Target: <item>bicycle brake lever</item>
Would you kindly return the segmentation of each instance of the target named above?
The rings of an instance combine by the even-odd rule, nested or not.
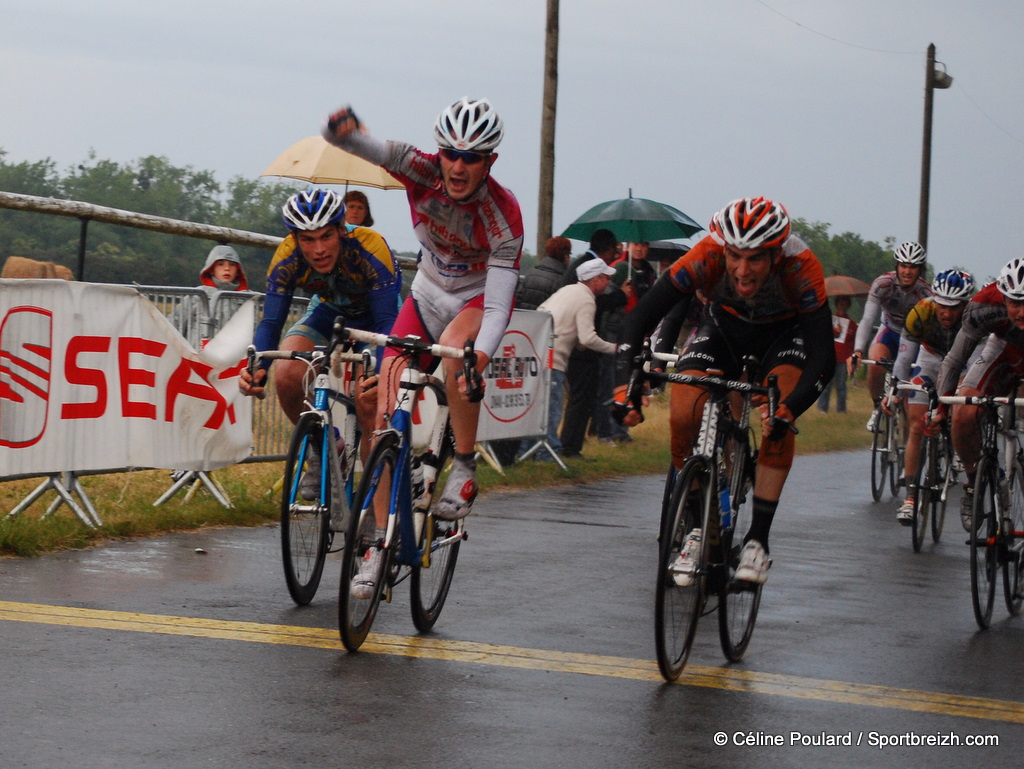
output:
[[[463,350],[463,371],[462,373],[465,378],[467,396],[470,403],[478,403],[483,399],[484,393],[484,381],[482,375],[476,370],[477,356],[474,350],[474,345],[473,340],[467,340]]]
[[[254,345],[250,344],[247,348],[247,363],[246,368],[250,378],[251,386],[255,386],[255,379],[257,367],[257,351]],[[258,393],[253,393],[254,396],[262,400],[267,396],[265,391]]]

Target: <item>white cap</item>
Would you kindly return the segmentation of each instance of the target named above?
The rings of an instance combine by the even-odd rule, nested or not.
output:
[[[579,282],[584,282],[601,275],[611,275],[615,274],[615,270],[609,266],[600,258],[594,258],[580,264],[577,268],[577,277]]]

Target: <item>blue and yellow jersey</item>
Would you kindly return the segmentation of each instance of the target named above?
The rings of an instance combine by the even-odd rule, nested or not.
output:
[[[951,328],[944,328],[939,321],[936,311],[936,303],[932,297],[927,297],[916,304],[908,313],[906,317],[904,334],[912,342],[922,345],[930,352],[943,357],[949,352],[961,324],[957,323]]]
[[[362,327],[381,333],[388,333],[396,315],[402,275],[396,260],[386,242],[377,232],[368,228],[358,227],[348,234],[342,227],[340,255],[332,271],[326,275],[316,272],[303,257],[296,238],[291,233],[277,246],[267,273],[264,316],[257,331],[255,343],[259,350],[276,348],[286,319],[290,303],[296,289],[304,289],[335,309],[346,318],[363,320]]]

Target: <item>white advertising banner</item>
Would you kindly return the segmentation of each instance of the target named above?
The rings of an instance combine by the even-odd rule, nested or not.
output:
[[[537,436],[545,434],[548,408],[550,352],[553,325],[550,313],[527,310],[515,310],[502,341],[484,373],[486,388],[480,416],[477,438],[480,441]]]
[[[251,403],[238,392],[237,379],[251,337],[256,306],[249,300],[200,354],[193,349],[152,303],[129,287],[51,280],[0,280],[0,476],[107,470],[129,467],[207,470],[234,464],[248,456],[251,449]]]

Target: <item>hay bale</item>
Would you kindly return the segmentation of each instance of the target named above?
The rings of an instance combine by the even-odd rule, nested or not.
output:
[[[18,256],[9,256],[4,265],[0,278],[31,279],[53,279],[74,280],[74,275],[69,268],[50,261],[41,261]]]

